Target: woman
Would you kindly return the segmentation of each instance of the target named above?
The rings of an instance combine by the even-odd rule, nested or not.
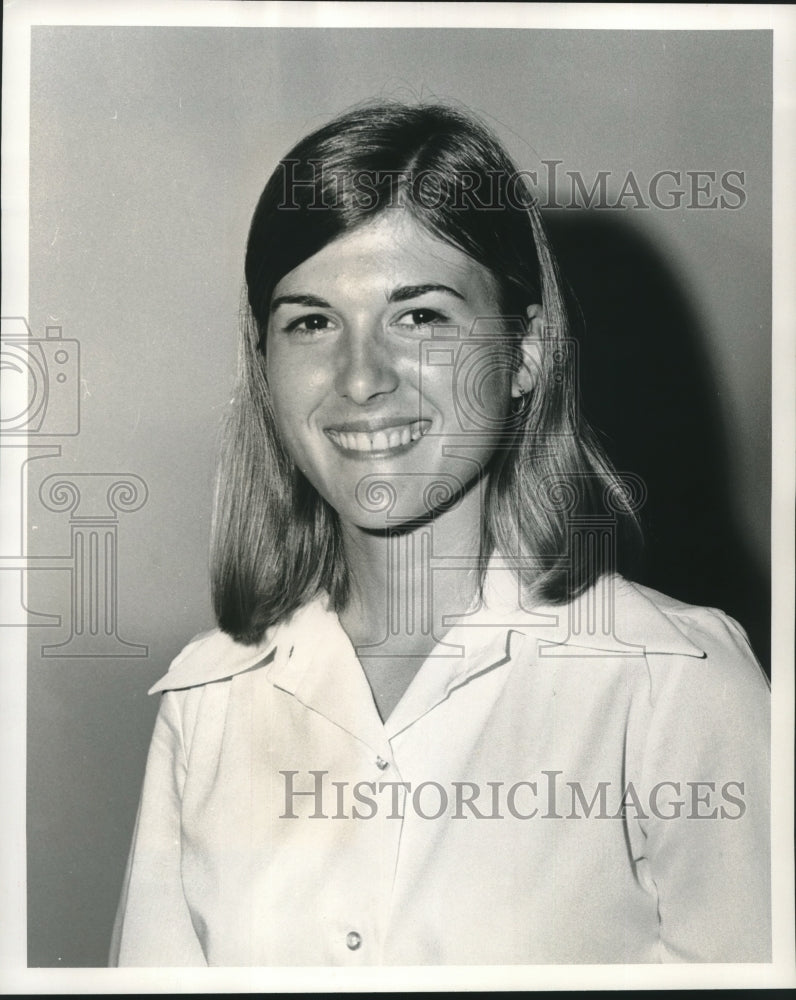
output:
[[[254,213],[247,249],[242,369],[219,472],[212,581],[219,628],[191,642],[152,691],[162,694],[113,946],[112,962],[125,965],[467,964],[769,960],[767,740],[767,686],[739,627],[718,611],[686,606],[623,579],[614,566],[616,539],[643,497],[639,481],[615,475],[576,413],[573,360],[556,269],[532,195],[496,141],[480,124],[447,107],[381,105],[354,110],[307,137],[285,157],[267,184]]]

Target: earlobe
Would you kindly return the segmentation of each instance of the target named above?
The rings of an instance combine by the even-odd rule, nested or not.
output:
[[[542,307],[538,304],[530,304],[526,310],[526,316],[529,321],[526,332],[522,340],[519,366],[512,379],[512,397],[517,398],[530,394],[536,386],[540,371],[542,343],[544,326]]]
[[[543,310],[541,304],[536,303],[528,306],[526,310],[526,316],[528,320],[528,332],[534,336],[538,340],[542,339],[544,325],[543,320]]]

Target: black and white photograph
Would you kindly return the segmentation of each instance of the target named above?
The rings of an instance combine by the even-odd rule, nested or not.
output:
[[[794,478],[794,16],[791,8],[746,5],[198,2],[3,4],[2,570],[0,980],[1,992],[208,992],[793,986]]]

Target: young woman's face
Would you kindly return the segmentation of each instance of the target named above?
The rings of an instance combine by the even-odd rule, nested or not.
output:
[[[377,529],[422,517],[448,494],[464,491],[476,480],[493,454],[511,402],[510,350],[506,336],[496,336],[500,307],[497,281],[488,270],[463,253],[430,235],[403,210],[396,209],[337,239],[283,277],[273,294],[266,345],[267,371],[278,430],[289,454],[311,483],[347,523]]]

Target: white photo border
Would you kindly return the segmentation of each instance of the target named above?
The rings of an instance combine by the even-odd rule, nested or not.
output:
[[[794,953],[793,779],[794,687],[793,654],[794,580],[794,537],[796,378],[794,371],[796,311],[794,235],[796,223],[796,11],[787,5],[347,3],[298,3],[171,0],[148,2],[4,2],[2,221],[3,315],[28,315],[28,122],[31,26],[36,25],[132,25],[292,27],[429,27],[637,30],[772,30],[774,43],[773,312],[772,660],[776,663],[772,717],[774,959],[771,965],[573,966],[310,969],[27,969],[25,852],[26,640],[24,629],[3,628],[0,679],[0,813],[3,817],[3,840],[0,855],[0,993],[124,993],[475,990],[638,988],[768,988],[796,985]]]

